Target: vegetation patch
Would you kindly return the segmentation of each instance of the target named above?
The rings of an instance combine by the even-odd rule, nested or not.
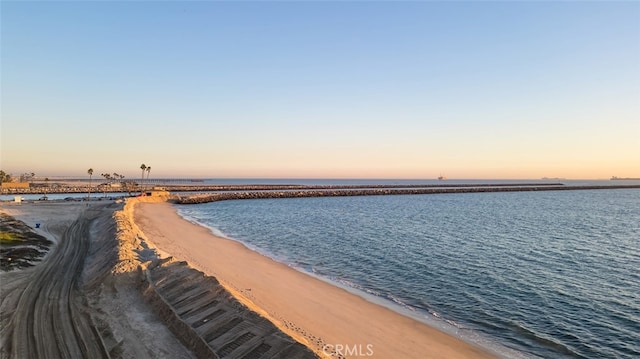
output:
[[[19,240],[18,236],[12,233],[4,232],[0,232],[0,244],[5,243],[3,242],[8,242],[12,241]]]
[[[52,243],[48,239],[37,233],[31,228],[23,222],[16,219],[4,213],[0,213],[0,270],[6,271],[33,266],[35,262],[39,261],[47,252]]]

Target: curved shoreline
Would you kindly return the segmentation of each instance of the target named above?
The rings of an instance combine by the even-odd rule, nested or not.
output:
[[[215,236],[207,228],[194,224],[179,216],[175,208],[168,203],[139,203],[135,209],[135,220],[149,242],[160,251],[187,262],[196,269],[215,277],[247,306],[267,317],[282,330],[299,340],[320,355],[324,355],[323,349],[339,344],[357,346],[366,352],[369,344],[373,346],[373,357],[432,358],[494,358],[494,354],[435,328],[367,300],[346,290],[299,271],[252,250],[239,242]]]
[[[284,265],[303,274],[343,290],[376,305],[386,308],[398,314],[426,325],[470,344],[476,345],[501,357],[510,358],[526,358],[524,354],[501,344],[496,341],[486,342],[490,337],[483,336],[478,333],[469,331],[472,335],[461,335],[459,331],[468,329],[452,324],[448,321],[427,311],[420,310],[405,303],[395,301],[387,297],[377,295],[367,291],[362,287],[358,287],[356,283],[350,282],[349,283],[337,281],[333,278],[309,271],[295,262],[276,255],[244,241],[226,235],[216,228],[208,225],[188,216],[180,211],[179,206],[172,206],[180,218],[196,226],[206,228],[212,236],[219,237],[240,244],[248,250],[256,253],[273,261]]]

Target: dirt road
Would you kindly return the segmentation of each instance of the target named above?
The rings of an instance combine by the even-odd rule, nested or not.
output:
[[[4,355],[13,358],[108,358],[109,356],[95,327],[91,322],[84,294],[79,285],[84,263],[90,243],[89,225],[100,216],[109,215],[112,211],[105,208],[110,205],[100,205],[84,211],[62,234],[59,244],[55,246],[44,262],[34,268],[16,304],[8,326],[5,330],[11,340],[5,344]]]
[[[114,267],[119,261],[119,246],[114,211],[122,208],[123,203],[105,202],[47,202],[21,203],[21,205],[0,204],[0,211],[32,226],[37,222],[43,225],[34,231],[55,243],[43,260],[32,267],[0,273],[0,358],[151,358],[192,359],[194,355],[177,340],[161,320],[145,302],[139,290],[136,271],[114,273]],[[137,262],[132,265],[131,270],[137,268]],[[128,254],[132,258],[137,254],[133,252]]]

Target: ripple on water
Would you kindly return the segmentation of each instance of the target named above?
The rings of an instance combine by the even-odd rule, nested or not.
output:
[[[493,341],[531,355],[557,358],[640,357],[640,273],[640,190],[598,190],[545,192],[453,194],[420,196],[394,196],[228,201],[179,208],[181,213],[275,257],[315,274],[388,301],[423,316],[449,323],[478,342]]]

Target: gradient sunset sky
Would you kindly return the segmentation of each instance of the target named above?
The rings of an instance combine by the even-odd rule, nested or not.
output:
[[[640,177],[640,2],[147,2],[1,2],[1,78],[0,169],[12,173],[35,172],[38,176],[85,175],[90,166],[98,173],[117,172],[135,178],[142,162],[152,167],[153,177],[412,178],[524,178],[556,177],[579,178]]]

